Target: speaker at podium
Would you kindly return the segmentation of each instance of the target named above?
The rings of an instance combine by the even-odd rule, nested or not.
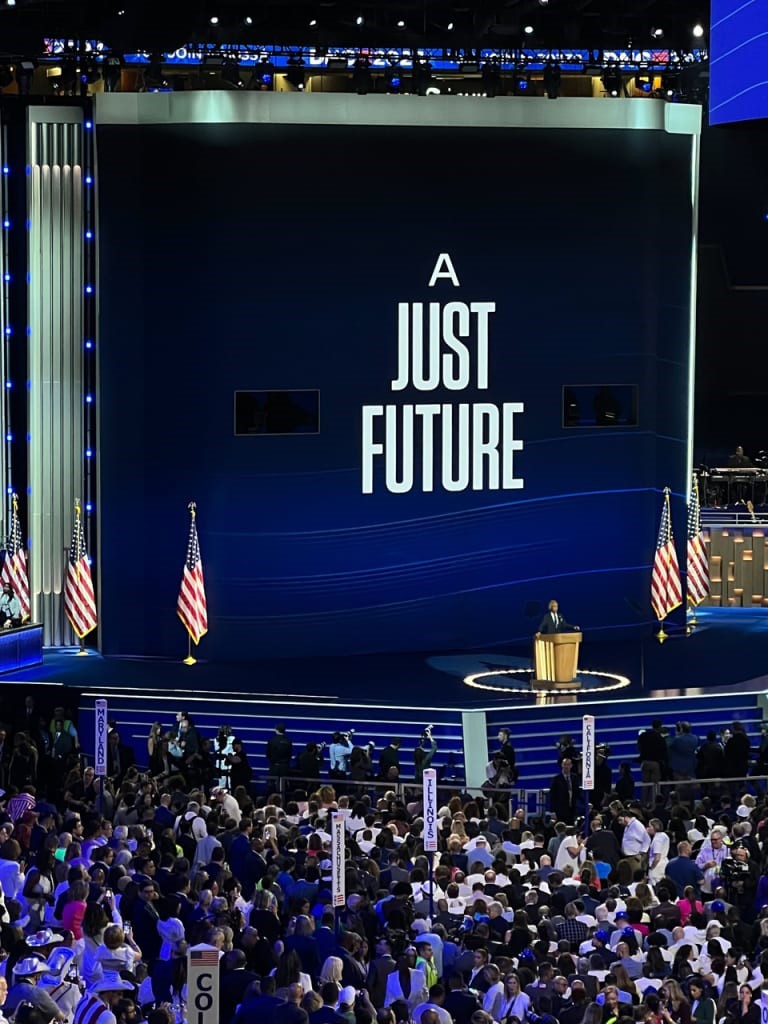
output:
[[[580,684],[577,678],[579,649],[582,636],[581,631],[546,633],[539,633],[534,641],[535,686],[540,689],[571,690],[580,689]]]

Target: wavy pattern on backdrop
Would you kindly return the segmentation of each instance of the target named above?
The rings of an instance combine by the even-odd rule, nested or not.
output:
[[[201,656],[232,661],[376,652],[482,649],[530,637],[547,599],[557,595],[568,617],[591,632],[647,629],[649,576],[662,486],[684,493],[690,240],[690,138],[663,133],[254,125],[99,128],[101,255],[101,479],[99,576],[103,649],[108,653],[175,655],[185,647],[174,609],[186,539],[186,503],[196,500],[210,623]],[[421,489],[424,438],[416,437],[414,487],[406,493],[389,492],[379,458],[373,470],[373,493],[363,493],[363,406],[422,404],[524,405],[515,418],[514,473],[521,489],[450,491]],[[481,342],[473,337],[471,379],[457,391],[446,376],[433,391],[391,388],[400,368],[398,304],[436,303],[444,311],[452,301],[495,303],[488,330],[487,389],[475,364]],[[250,389],[318,389],[319,432],[284,436],[234,436],[233,392]],[[623,423],[595,427],[600,386],[634,398]],[[451,253],[460,284],[427,285],[439,253]],[[434,431],[435,476],[443,466],[442,432]],[[681,497],[673,510],[678,537],[685,531]]]

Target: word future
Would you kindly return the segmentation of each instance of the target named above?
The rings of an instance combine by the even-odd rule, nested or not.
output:
[[[501,405],[485,402],[451,404],[427,401],[416,404],[367,405],[362,408],[362,493],[373,493],[376,459],[383,459],[385,487],[392,493],[407,493],[415,489],[431,493],[439,485],[444,491],[521,489],[525,482],[514,475],[513,452],[523,449],[523,441],[515,437],[515,415],[524,411],[523,402],[508,402]],[[489,321],[495,310],[495,302],[398,303],[398,358],[397,377],[389,383],[392,393],[412,389],[418,392],[488,390]],[[433,287],[438,279],[448,278],[455,288],[460,284],[448,254],[440,254],[428,286]]]

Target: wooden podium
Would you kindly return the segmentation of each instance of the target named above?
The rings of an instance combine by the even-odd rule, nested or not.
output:
[[[580,683],[576,677],[578,669],[578,653],[582,635],[579,631],[566,633],[544,634],[534,640],[535,679],[533,683],[534,688],[540,691],[572,692],[580,689]]]

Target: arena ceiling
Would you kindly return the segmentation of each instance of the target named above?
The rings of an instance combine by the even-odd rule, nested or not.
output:
[[[0,53],[31,54],[39,52],[43,37],[99,39],[116,51],[173,49],[187,42],[345,46],[382,46],[511,47],[534,44],[538,47],[667,47],[683,51],[693,45],[690,32],[694,24],[708,25],[709,5],[705,0],[462,0],[453,3],[443,0],[269,0],[32,0],[0,0]]]

